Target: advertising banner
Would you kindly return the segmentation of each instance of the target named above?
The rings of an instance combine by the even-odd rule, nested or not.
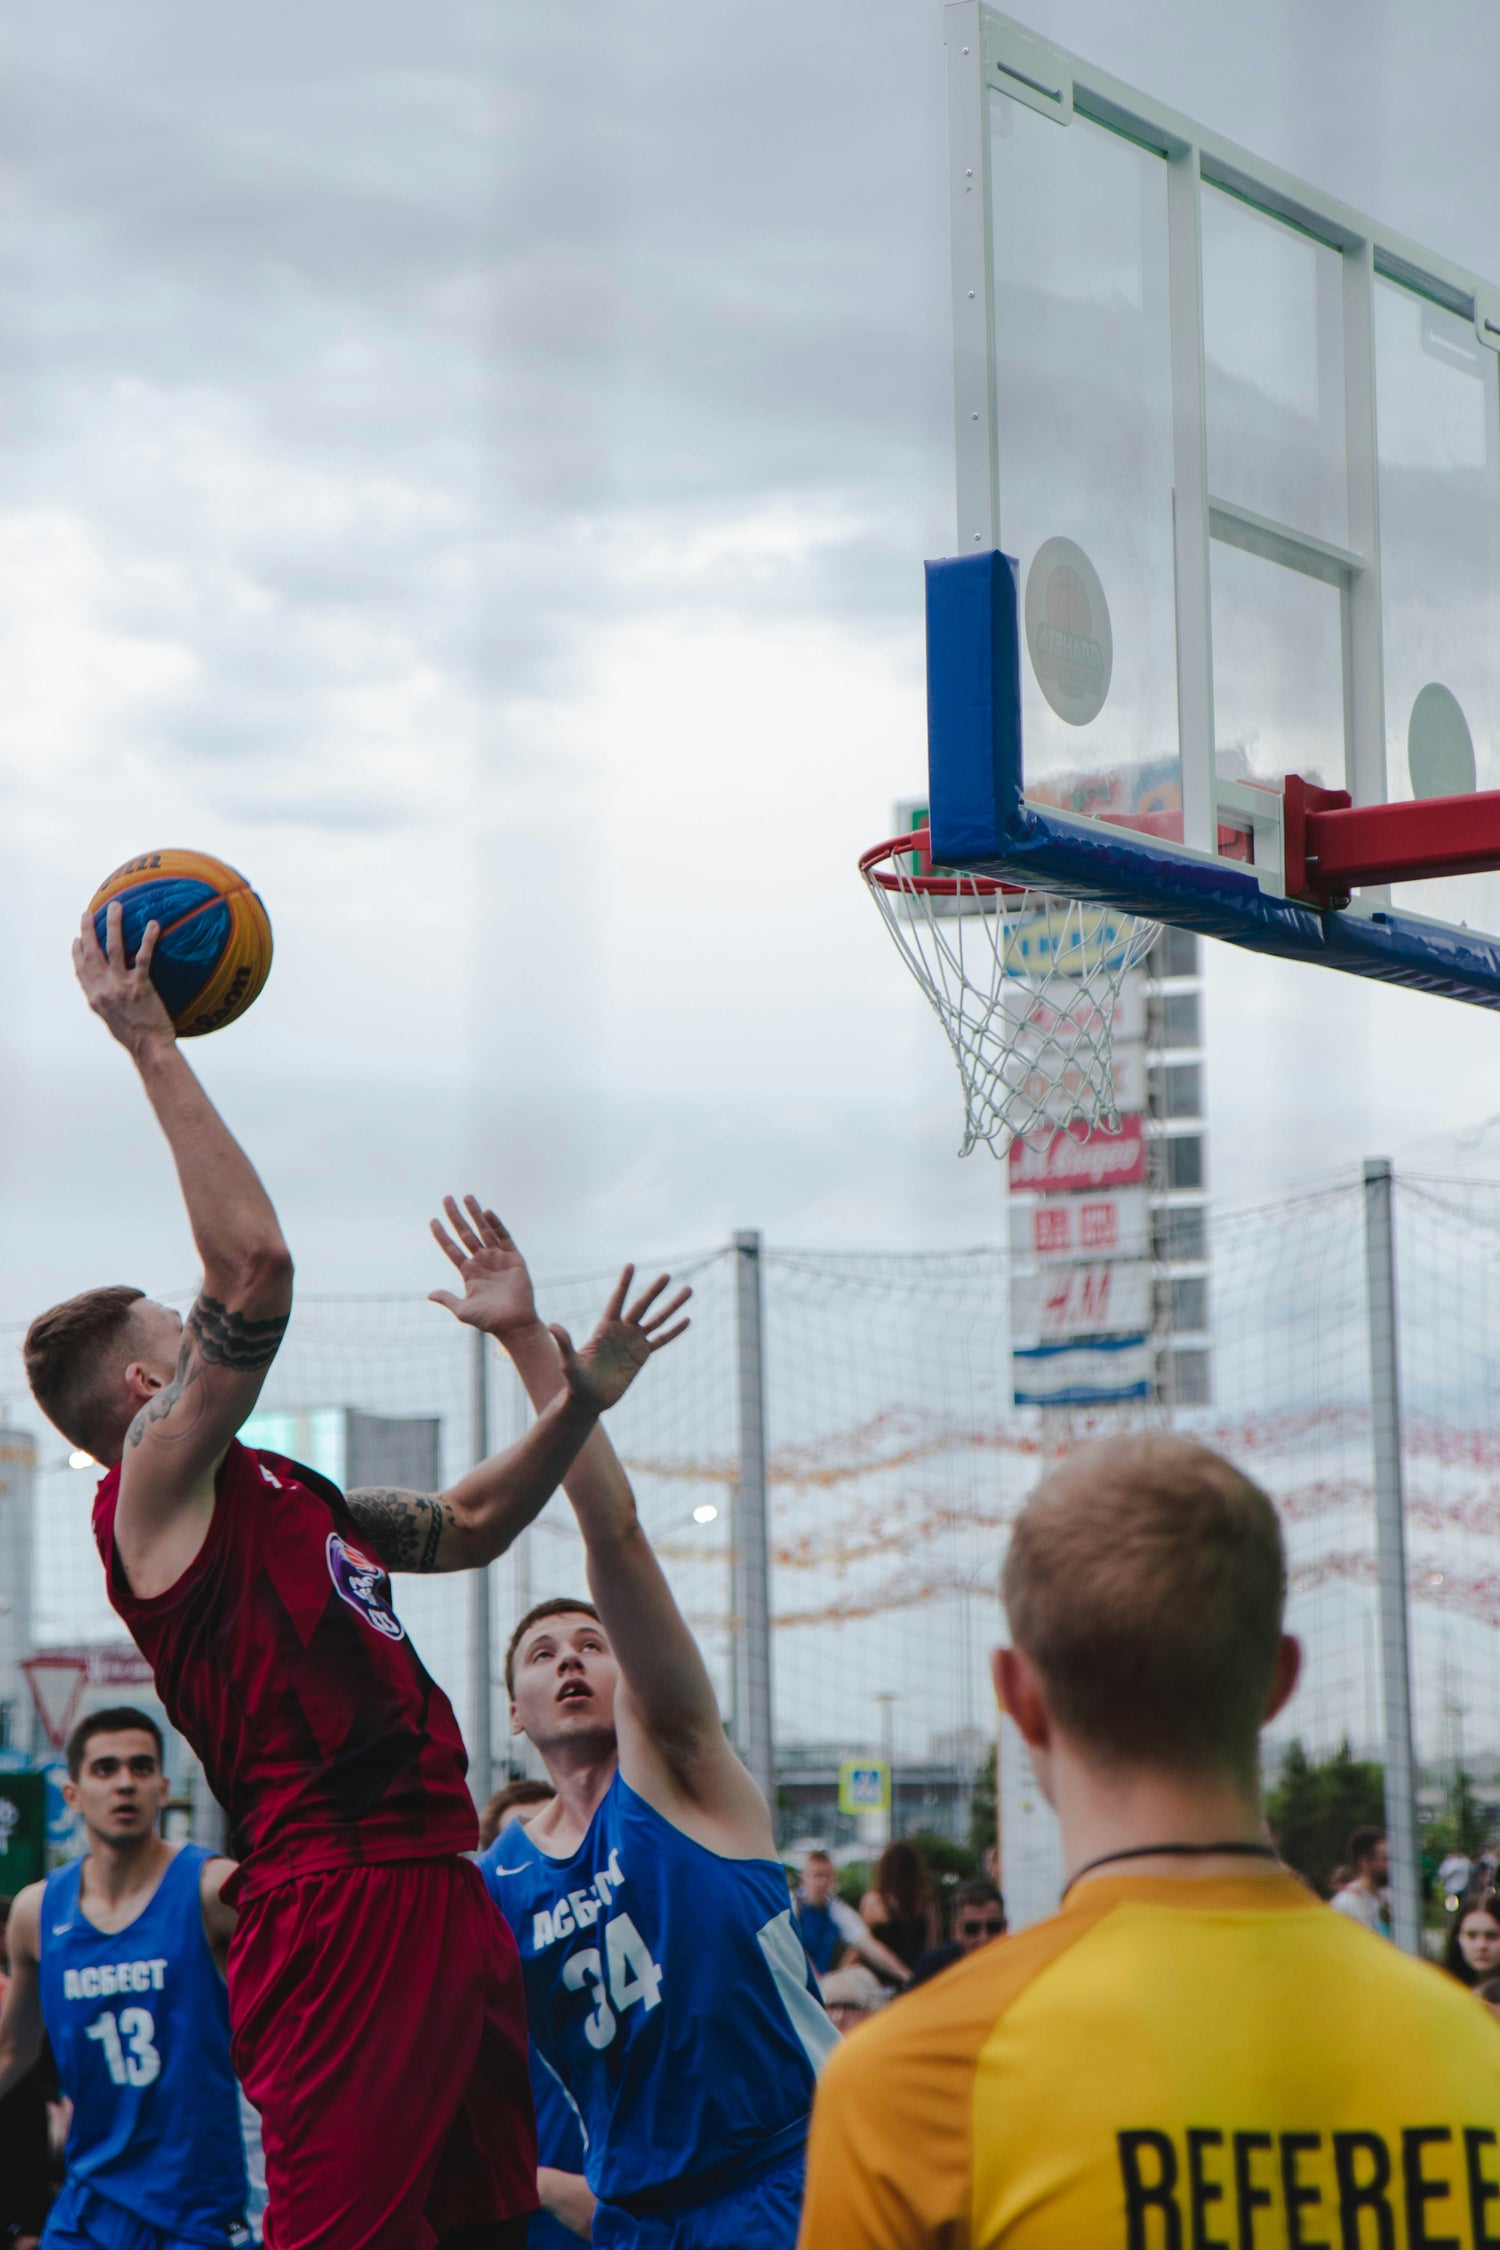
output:
[[[1094,1131],[1079,1139],[1059,1130],[1044,1147],[1021,1140],[1012,1141],[1008,1154],[1009,1185],[1012,1193],[1055,1194],[1145,1186],[1147,1179],[1147,1145],[1143,1115],[1133,1113],[1122,1117],[1117,1135]]]
[[[1117,1043],[1112,1049],[1112,1069],[1116,1106],[1121,1113],[1145,1113],[1147,1102],[1146,1049],[1144,1043]]]
[[[1051,1196],[1031,1202],[1013,1201],[1010,1210],[1010,1245],[1015,1256],[1039,1262],[1147,1258],[1150,1248],[1150,1221],[1148,1197],[1144,1189],[1130,1189],[1114,1195]]]
[[[47,1871],[46,1778],[40,1771],[0,1773],[0,1891],[12,1896],[24,1886],[40,1879]]]
[[[1077,1342],[1062,1340],[1015,1346],[1012,1351],[1013,1397],[1015,1406],[1091,1406],[1150,1399],[1153,1389],[1152,1353],[1147,1333]]]
[[[1018,1352],[1036,1344],[1073,1339],[1138,1335],[1152,1327],[1152,1267],[1146,1261],[1114,1261],[1077,1265],[1049,1265],[1036,1274],[1016,1277],[1011,1292],[1012,1347]]]

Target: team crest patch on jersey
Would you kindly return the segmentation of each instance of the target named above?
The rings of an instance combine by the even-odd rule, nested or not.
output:
[[[390,1605],[386,1570],[353,1549],[338,1533],[329,1533],[326,1544],[328,1569],[335,1589],[343,1600],[358,1611],[373,1629],[392,1640],[404,1640],[404,1629]]]

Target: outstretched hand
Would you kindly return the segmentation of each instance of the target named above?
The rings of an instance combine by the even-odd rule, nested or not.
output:
[[[429,1292],[429,1300],[448,1309],[457,1319],[497,1338],[536,1325],[537,1317],[531,1281],[524,1257],[495,1213],[481,1206],[473,1195],[465,1195],[463,1209],[451,1194],[443,1199],[452,1234],[437,1218],[430,1222],[433,1236],[464,1282],[462,1297],[444,1289]]]
[[[177,1033],[149,972],[160,930],[155,920],[147,923],[134,963],[127,966],[123,933],[123,908],[117,899],[106,908],[106,946],[99,947],[92,914],[85,912],[72,951],[75,972],[90,1008],[103,1020],[115,1039],[134,1054],[154,1040],[174,1041]]]
[[[625,1301],[634,1277],[634,1266],[626,1265],[593,1335],[577,1353],[566,1330],[554,1324],[549,1330],[559,1347],[567,1389],[573,1398],[599,1415],[617,1403],[650,1357],[680,1336],[690,1325],[688,1318],[674,1319],[692,1295],[691,1286],[683,1285],[660,1309],[652,1310],[671,1278],[663,1273],[625,1310]]]

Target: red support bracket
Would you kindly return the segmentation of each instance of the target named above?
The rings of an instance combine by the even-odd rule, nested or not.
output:
[[[1353,888],[1483,872],[1500,868],[1500,790],[1355,807],[1347,791],[1324,789],[1288,774],[1283,787],[1284,871],[1287,895],[1325,909],[1346,905]]]
[[[1283,856],[1284,878],[1288,897],[1325,908],[1348,903],[1347,890],[1331,895],[1320,880],[1319,846],[1313,824],[1319,817],[1352,806],[1352,798],[1346,790],[1328,790],[1289,773],[1283,781]]]

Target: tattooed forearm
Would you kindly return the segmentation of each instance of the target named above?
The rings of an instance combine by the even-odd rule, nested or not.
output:
[[[260,1373],[273,1361],[288,1324],[288,1314],[257,1321],[229,1308],[221,1301],[201,1293],[187,1317],[186,1328],[205,1364],[223,1365],[238,1373]]]
[[[455,1523],[453,1507],[439,1495],[428,1495],[397,1489],[356,1489],[345,1496],[351,1514],[388,1569],[427,1573],[435,1568],[444,1531]]]

